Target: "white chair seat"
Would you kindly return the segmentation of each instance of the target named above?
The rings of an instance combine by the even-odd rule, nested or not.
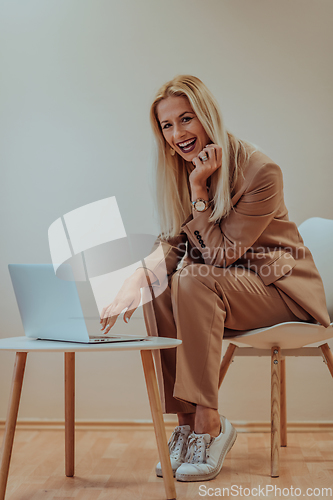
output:
[[[282,349],[293,349],[302,347],[329,339],[333,337],[333,322],[329,327],[325,327],[319,324],[300,322],[285,322],[268,327],[251,330],[241,335],[233,336],[228,335],[224,337],[236,345],[240,344],[262,349],[270,349],[275,346],[278,346]],[[231,330],[225,332],[230,334]]]

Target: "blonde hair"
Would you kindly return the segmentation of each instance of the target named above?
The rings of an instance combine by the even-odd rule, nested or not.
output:
[[[209,220],[214,223],[227,216],[232,208],[231,193],[242,167],[249,158],[258,148],[249,142],[238,138],[224,127],[222,116],[217,102],[211,93],[201,80],[196,77],[188,75],[179,75],[162,86],[157,93],[151,107],[150,114],[151,123],[157,144],[157,166],[155,178],[156,185],[157,205],[161,229],[161,235],[166,239],[178,235],[181,229],[181,225],[191,212],[190,186],[188,178],[191,171],[189,164],[177,153],[172,157],[170,147],[164,138],[157,114],[157,106],[160,101],[171,96],[186,96],[192,108],[212,142],[222,147],[222,165],[212,174],[210,189],[212,196],[212,213]],[[251,146],[253,150],[251,154],[246,146]]]

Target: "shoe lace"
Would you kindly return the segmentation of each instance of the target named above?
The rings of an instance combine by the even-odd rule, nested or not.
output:
[[[195,435],[193,432],[188,439],[188,443],[187,452],[185,458],[185,462],[190,463],[205,463],[209,457],[209,450],[210,446],[214,439],[212,438],[208,444],[202,435]]]
[[[185,436],[180,427],[176,427],[173,432],[168,443],[170,457],[180,457],[182,453],[184,453]]]

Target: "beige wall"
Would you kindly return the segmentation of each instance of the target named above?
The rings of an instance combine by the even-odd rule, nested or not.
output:
[[[261,146],[283,169],[286,201],[292,219],[298,224],[310,216],[332,218],[332,75],[332,2],[328,0],[281,0],[277,2],[262,0],[170,0],[166,2],[142,1],[54,1],[30,0],[24,3],[14,0],[0,5],[1,82],[0,105],[1,208],[2,220],[0,281],[1,293],[1,337],[22,335],[23,331],[7,268],[7,263],[38,263],[50,261],[47,238],[47,228],[60,215],[93,201],[115,194],[128,232],[157,232],[158,228],[153,210],[151,173],[152,141],[148,120],[148,108],[155,91],[165,81],[180,73],[190,73],[202,78],[219,100],[227,127],[236,134]],[[137,420],[150,418],[138,353],[110,354],[77,355],[77,418],[89,420]],[[270,362],[268,358],[239,359],[232,365],[220,397],[221,411],[234,421],[269,421]],[[321,359],[288,359],[288,417],[290,421],[333,421],[332,381]],[[63,415],[62,377],[63,363],[61,354],[29,355],[20,413],[22,419],[60,419]],[[14,354],[0,352],[0,420],[5,418]],[[129,327],[133,332],[144,327],[139,314]]]

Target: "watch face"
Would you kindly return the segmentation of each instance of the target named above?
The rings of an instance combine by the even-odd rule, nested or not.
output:
[[[202,201],[197,201],[195,205],[195,209],[198,211],[204,211],[206,207],[206,204]]]

